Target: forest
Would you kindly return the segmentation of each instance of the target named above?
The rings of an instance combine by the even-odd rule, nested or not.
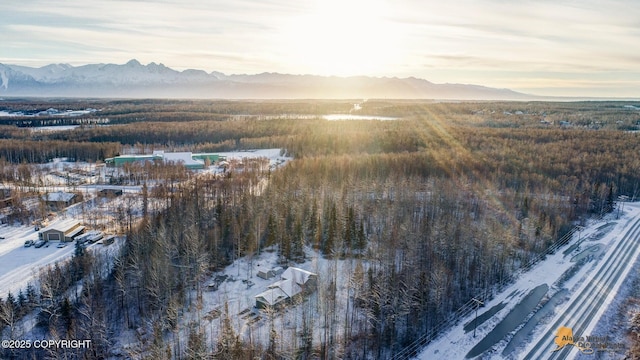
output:
[[[191,176],[188,181],[175,182],[175,173],[138,168],[135,183],[176,186],[172,191],[146,191],[142,194],[145,205],[149,197],[163,198],[167,207],[156,213],[146,211],[140,222],[125,229],[127,240],[113,265],[77,249],[72,261],[43,270],[37,285],[1,301],[0,326],[10,329],[22,317],[36,312],[39,326],[48,337],[59,339],[92,339],[92,348],[55,354],[39,351],[3,353],[16,359],[34,357],[99,359],[107,357],[115,334],[146,325],[153,339],[141,342],[133,358],[196,359],[211,357],[218,359],[348,359],[389,358],[427,331],[434,329],[473,297],[490,298],[522,268],[530,265],[575,225],[615,209],[618,196],[638,197],[640,189],[640,111],[624,102],[479,102],[449,103],[403,100],[368,100],[353,112],[353,101],[298,101],[14,100],[1,103],[0,110],[34,110],[51,108],[96,108],[108,125],[81,125],[65,131],[34,131],[26,125],[42,125],[54,119],[1,118],[0,123],[0,181],[28,184],[32,166],[59,157],[98,163],[118,154],[147,153],[156,149],[202,152],[278,148],[294,159],[281,169],[229,172],[221,176]],[[300,263],[314,252],[327,259],[350,260],[355,264],[347,273],[320,274],[319,294],[311,311],[323,321],[307,321],[288,338],[271,334],[268,343],[243,340],[225,312],[222,317],[220,334],[213,344],[204,336],[203,323],[181,323],[181,314],[197,309],[204,279],[240,258],[250,256],[272,247],[287,264]],[[392,121],[363,120],[326,121],[322,114],[348,113],[397,117]],[[350,290],[342,294],[336,285],[338,276],[349,278]],[[67,291],[80,281],[83,286],[79,296],[70,297]],[[334,313],[339,302],[346,303],[347,315]],[[170,335],[187,331],[186,345]],[[268,180],[264,191],[252,191],[262,178]]]

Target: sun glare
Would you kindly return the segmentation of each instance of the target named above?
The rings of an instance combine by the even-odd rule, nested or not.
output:
[[[383,0],[321,0],[315,2],[309,12],[296,19],[286,31],[286,47],[290,49],[294,65],[312,74],[344,76],[357,75],[374,75],[385,72],[385,67],[389,66],[397,54],[393,45],[396,34],[389,19],[385,18],[387,7]]]

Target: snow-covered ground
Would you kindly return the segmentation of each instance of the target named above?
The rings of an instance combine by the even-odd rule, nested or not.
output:
[[[624,212],[616,220],[617,211],[600,221],[594,221],[587,227],[575,235],[570,244],[561,248],[527,272],[520,275],[518,280],[479,309],[478,316],[500,303],[506,305],[488,320],[478,326],[474,337],[473,331],[464,332],[464,325],[474,320],[475,313],[470,315],[429,344],[417,358],[422,359],[464,359],[470,351],[506,317],[531,290],[542,284],[548,284],[549,291],[542,300],[547,299],[555,293],[564,288],[568,290],[570,296],[578,291],[588,278],[594,275],[606,255],[631,227],[640,214],[640,203],[624,203]],[[483,359],[517,359],[522,357],[529,342],[542,336],[546,326],[551,322],[552,317],[565,310],[562,305],[568,301],[563,301],[554,310],[554,314],[543,317],[532,332],[525,335],[526,342],[515,344],[515,349],[512,353],[503,355],[502,353],[514,334],[526,321],[522,322],[515,331],[511,331],[488,350],[478,356]],[[594,324],[606,310],[610,300],[594,314]],[[578,349],[572,349],[568,357],[579,355]],[[569,253],[567,249],[579,241],[583,241]],[[592,324],[583,334],[590,335],[593,328]],[[581,267],[578,261],[581,257],[585,262]],[[549,348],[545,354],[551,355],[553,348]],[[611,342],[623,342],[614,338]],[[627,264],[630,269],[634,264]]]
[[[63,125],[59,126],[45,126],[33,127],[27,128],[32,132],[51,132],[66,131],[75,129],[79,127],[81,125]]]
[[[220,157],[224,157],[228,159],[241,159],[258,158],[263,157],[268,159],[274,164],[280,161],[284,161],[292,159],[290,157],[286,157],[281,155],[281,148],[273,148],[271,149],[261,149],[241,151],[227,152],[216,152]]]
[[[22,289],[24,291],[28,283],[33,281],[39,269],[46,266],[71,257],[75,248],[75,242],[69,243],[63,248],[58,248],[60,242],[53,241],[40,248],[35,248],[34,246],[24,247],[25,240],[38,240],[38,234],[32,226],[10,227],[6,227],[0,228],[0,235],[6,238],[0,241],[0,297],[3,298],[10,292],[15,295]],[[5,233],[6,228],[11,229]],[[91,248],[96,245],[90,245]]]
[[[57,160],[40,166],[44,176],[39,186],[29,186],[29,190],[43,193],[59,191],[68,192],[81,192],[85,195],[83,201],[70,206],[57,214],[54,218],[76,219],[90,229],[99,229],[108,233],[122,231],[130,213],[134,221],[142,215],[141,186],[101,185],[108,180],[107,174],[116,173],[121,170],[87,163],[69,162],[64,159]],[[264,251],[260,257],[240,259],[221,274],[216,274],[204,284],[201,310],[185,312],[182,321],[185,325],[197,320],[207,324],[207,339],[212,339],[211,344],[216,344],[221,315],[214,316],[222,307],[225,302],[229,304],[229,313],[239,334],[244,340],[255,337],[265,344],[270,330],[265,315],[254,309],[256,295],[266,290],[267,286],[278,279],[265,280],[256,276],[258,270],[276,267],[277,259],[275,252]],[[0,225],[0,298],[4,298],[10,292],[15,295],[21,290],[25,290],[28,284],[36,282],[36,275],[40,269],[70,258],[74,252],[75,242],[68,243],[66,247],[58,248],[59,242],[53,241],[40,248],[23,246],[27,240],[37,240],[38,233],[33,226]],[[221,164],[215,164],[204,170],[198,170],[195,174],[221,174],[230,166],[237,172],[259,164],[262,170],[279,168],[292,159],[283,155],[281,149],[263,149],[259,150],[217,153],[226,160]],[[274,317],[274,323],[284,332],[296,333],[298,311],[285,311]],[[104,246],[99,242],[88,246],[92,250],[98,251],[112,258],[125,240],[119,237],[114,245]],[[122,190],[124,195],[115,197],[98,197],[98,191],[105,188]],[[150,198],[148,203],[150,212],[160,211],[166,202]],[[207,286],[219,275],[226,275],[227,279],[214,291]],[[125,349],[136,344],[129,344],[127,339],[134,338],[125,334],[121,339],[120,347]],[[316,263],[308,262],[299,266],[312,271],[319,269]],[[30,207],[39,206],[35,197],[24,202]],[[256,192],[266,185],[266,179],[256,185]],[[253,163],[246,159],[266,159]],[[14,184],[1,184],[5,187],[14,188]],[[308,301],[313,301],[317,295],[312,294]],[[185,341],[187,333],[178,335]]]
[[[181,329],[177,335],[183,349],[186,345],[191,324],[196,324],[203,332],[210,351],[214,352],[219,337],[226,304],[229,317],[236,332],[244,343],[268,345],[271,326],[277,331],[279,351],[298,349],[302,346],[300,336],[303,326],[303,317],[306,317],[307,324],[312,324],[314,345],[327,341],[324,331],[328,320],[321,316],[320,306],[326,306],[326,301],[319,301],[319,298],[329,296],[326,292],[326,284],[331,281],[332,273],[336,284],[336,297],[334,326],[340,334],[344,328],[344,317],[347,310],[348,294],[352,276],[358,263],[355,259],[340,260],[336,259],[327,259],[312,249],[306,248],[306,260],[301,263],[291,263],[284,265],[278,263],[277,246],[262,250],[260,255],[249,256],[241,258],[220,271],[212,274],[200,284],[202,291],[201,302],[197,301],[197,291],[190,292],[190,299],[195,306],[183,310],[180,317]],[[318,274],[318,285],[315,291],[303,297],[299,303],[289,304],[278,310],[271,312],[257,309],[255,296],[267,290],[269,286],[281,279],[279,275],[267,280],[257,276],[257,272],[290,265]],[[124,353],[138,351],[139,341],[136,334],[143,333],[150,336],[151,328],[123,331],[114,341],[113,347],[122,349]],[[175,334],[169,334],[164,341],[174,341]],[[362,268],[366,270],[369,265],[363,261]]]
[[[58,217],[75,219],[91,227],[99,227],[108,231],[118,231],[115,222],[118,216],[117,211],[128,210],[138,217],[141,213],[142,202],[138,195],[141,191],[141,186],[102,185],[97,183],[106,181],[106,172],[118,170],[90,163],[70,162],[65,159],[55,159],[51,162],[40,166],[46,174],[39,191],[45,192],[64,191],[62,192],[80,191],[85,194],[85,201],[73,205],[64,210]],[[4,224],[0,226],[0,298],[4,298],[8,292],[16,293],[26,287],[27,283],[33,279],[38,270],[42,267],[70,257],[74,248],[74,242],[63,248],[57,248],[58,242],[51,242],[48,247],[37,248],[24,246],[25,241],[38,239],[38,235],[33,226],[11,226]],[[292,158],[281,155],[281,149],[261,149],[255,150],[217,153],[228,161],[234,160],[241,161],[248,159],[266,158],[271,168],[277,168],[287,163]],[[95,197],[98,190],[105,188],[123,190],[124,196],[108,199]],[[157,210],[164,206],[164,202],[150,199],[149,208]],[[222,165],[217,164],[202,172],[219,173],[223,171]],[[12,187],[12,184],[1,184],[5,187]]]
[[[264,158],[268,159],[270,168],[274,169],[282,166],[292,159],[291,157],[282,155],[282,150],[278,148],[273,148],[271,149],[264,149],[228,152],[216,152],[220,157],[225,159],[227,163],[232,160],[241,161],[249,159],[255,159]],[[224,167],[224,165],[217,164],[204,172],[208,172],[212,171],[216,173],[220,173]]]
[[[357,120],[371,120],[388,121],[397,120],[400,118],[396,117],[379,116],[371,115],[364,115],[342,114],[332,114],[328,115],[323,115],[322,118],[329,121]]]
[[[16,116],[25,117],[53,116],[58,117],[75,117],[90,114],[96,112],[100,110],[90,108],[83,110],[61,110],[50,108],[50,109],[42,111],[35,113],[25,113],[21,111],[8,111],[4,110],[0,111],[0,117],[18,117]]]
[[[462,359],[514,309],[531,290],[543,284],[550,287],[543,301],[562,289],[574,294],[595,271],[602,260],[640,215],[640,203],[624,203],[624,210],[617,220],[615,212],[601,221],[595,221],[575,235],[569,245],[561,248],[527,272],[520,275],[517,281],[480,308],[479,315],[497,305],[505,306],[477,327],[475,337],[473,331],[465,331],[463,326],[473,320],[473,313],[428,345],[420,355],[419,359]],[[226,302],[235,328],[245,341],[253,340],[267,344],[271,322],[268,315],[254,308],[256,295],[262,292],[277,279],[264,280],[256,276],[259,270],[266,270],[278,266],[276,252],[264,251],[260,256],[239,259],[220,273],[214,274],[202,284],[204,290],[200,307],[184,312],[181,320],[184,325],[194,322],[205,325],[204,330],[210,346],[214,345],[219,334],[221,313]],[[4,297],[10,291],[15,294],[31,280],[39,268],[70,257],[74,250],[73,242],[64,248],[57,248],[55,241],[42,248],[24,247],[24,241],[37,239],[37,233],[32,226],[10,226],[2,225],[0,232],[0,297]],[[45,190],[59,191],[81,190],[89,194],[106,187],[124,189],[125,196],[116,198],[109,204],[99,201],[77,204],[67,209],[66,216],[82,219],[87,212],[104,210],[111,218],[115,218],[114,208],[134,208],[137,214],[141,205],[137,194],[141,191],[141,186],[107,186],[94,184],[105,178],[104,169],[91,164],[82,164],[57,161],[46,165],[54,172],[67,173],[70,168],[79,168],[86,172],[88,181],[83,185],[68,186],[65,176],[53,175]],[[328,260],[308,249],[308,261],[295,266],[317,273],[321,277],[338,272],[338,293],[345,293],[355,265],[353,261]],[[290,307],[273,316],[273,324],[282,336],[282,341],[293,342],[301,329],[300,318],[305,311],[313,317],[319,311],[307,311],[319,305],[317,292],[307,298],[304,306]],[[267,158],[271,167],[279,167],[291,160],[278,149],[218,153],[229,162],[233,160],[242,161],[249,158]],[[544,325],[550,323],[552,316],[545,316],[522,344],[515,344],[515,350],[507,356],[515,359],[522,355],[529,341],[543,335]],[[515,331],[511,331],[488,350],[479,356],[484,359],[504,359],[502,353],[520,324]],[[314,318],[313,322],[316,329],[314,333],[315,341],[319,341],[324,319]],[[126,341],[136,337],[123,334],[119,345],[124,348],[135,345]],[[208,287],[219,276],[226,277],[215,290]],[[222,171],[222,166],[213,166],[201,172],[218,173]],[[338,298],[337,313],[346,308],[346,301]],[[595,316],[594,324],[607,309],[604,305]],[[82,178],[82,172],[71,172]],[[575,356],[579,351],[573,350],[570,355]],[[183,339],[187,338],[187,333],[179,335]],[[587,333],[594,329],[592,324]]]

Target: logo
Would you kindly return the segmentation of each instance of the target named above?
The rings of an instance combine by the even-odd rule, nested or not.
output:
[[[594,354],[595,351],[625,352],[626,350],[623,343],[614,343],[609,336],[575,336],[572,328],[563,326],[557,329],[554,341],[557,347],[551,352],[556,352],[561,350],[570,346],[576,347],[582,354],[589,355]]]
[[[579,341],[582,339],[578,339],[578,341],[574,341],[573,331],[572,328],[566,327],[560,327],[558,330],[554,341],[557,347],[553,352],[559,351],[569,345],[575,346],[584,354],[593,354],[594,351],[591,347],[591,343],[587,342]]]

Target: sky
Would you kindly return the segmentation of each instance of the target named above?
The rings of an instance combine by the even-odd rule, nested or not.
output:
[[[0,63],[40,67],[52,63],[67,63],[75,66],[93,63],[124,63],[134,58],[145,64],[152,62],[161,63],[176,70],[197,69],[233,74],[253,74],[265,72],[345,76],[418,77],[437,83],[463,83],[510,89],[537,95],[612,97],[640,97],[640,7],[635,0],[274,0],[1,0],[0,5]]]

